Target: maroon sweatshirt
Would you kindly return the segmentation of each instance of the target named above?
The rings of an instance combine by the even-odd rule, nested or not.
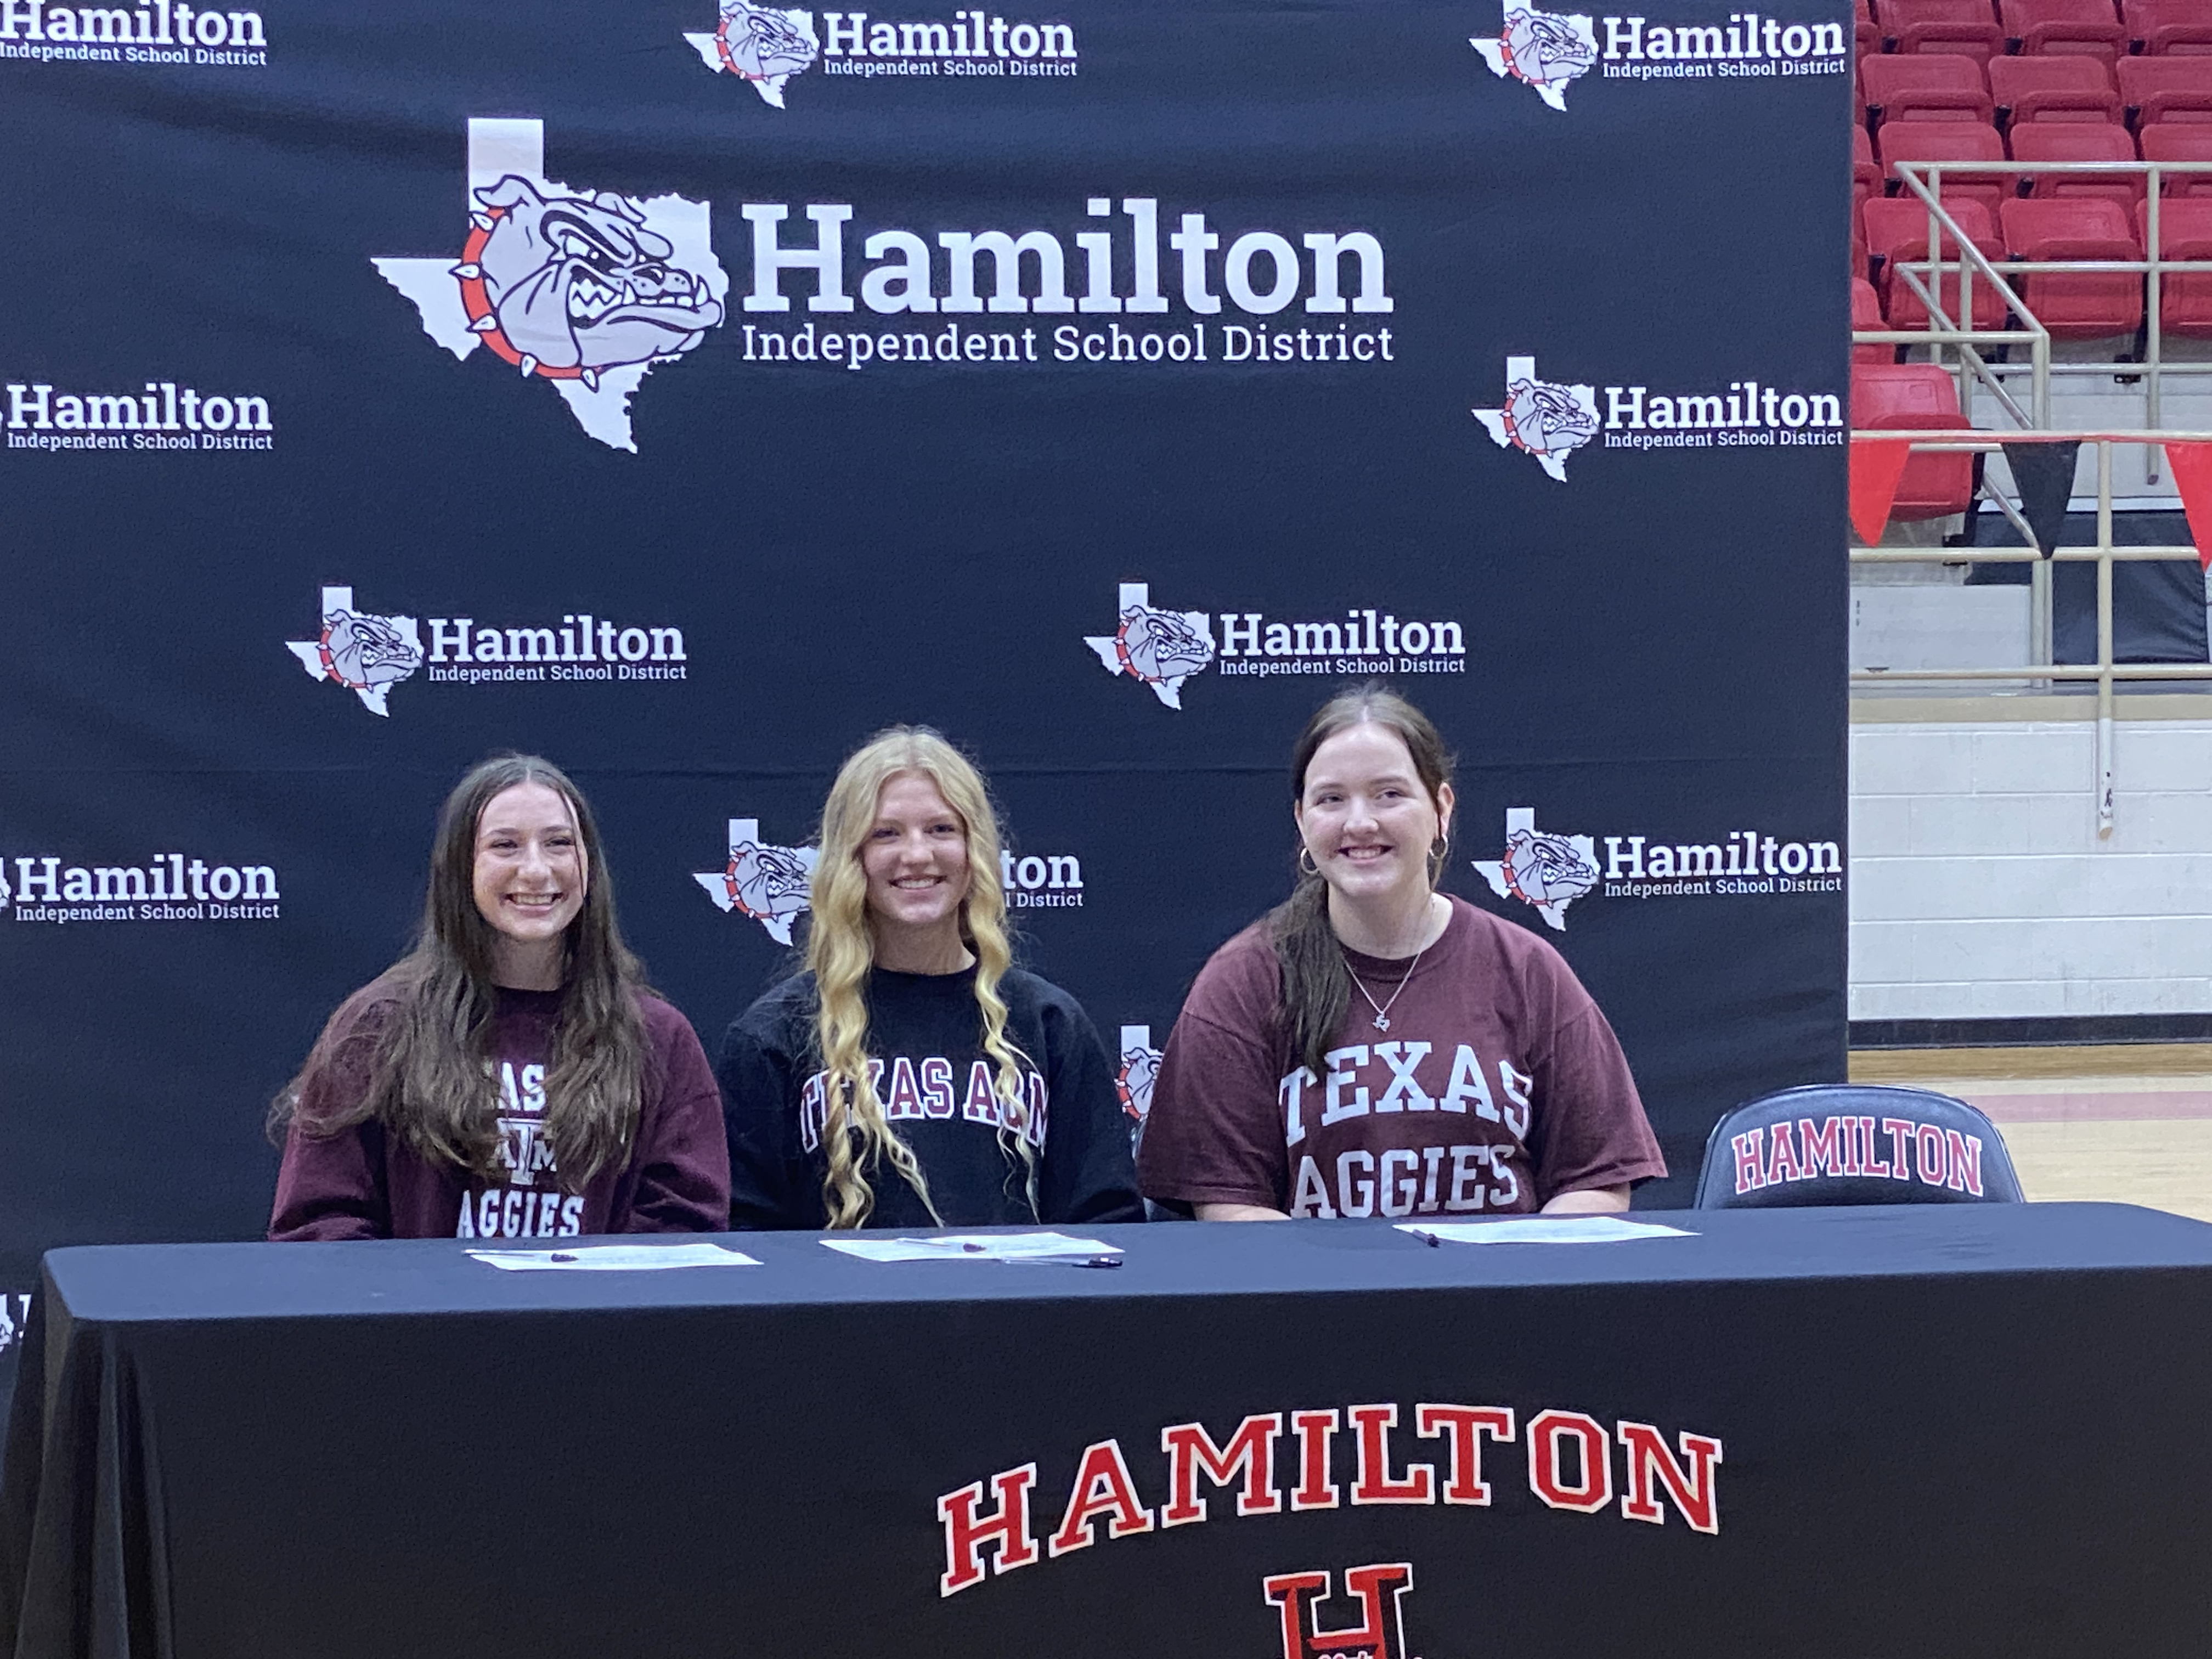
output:
[[[492,1066],[500,1084],[501,1181],[493,1183],[455,1167],[428,1164],[374,1118],[330,1137],[307,1134],[295,1120],[285,1145],[268,1237],[272,1241],[450,1237],[520,1238],[640,1232],[717,1231],[727,1229],[730,1173],[717,1085],[692,1027],[677,1009],[650,994],[638,997],[648,1045],[643,1097],[631,1157],[619,1168],[603,1169],[576,1193],[562,1189],[544,1128],[545,1082],[561,994],[501,988],[491,1030]],[[301,1109],[310,1119],[368,1089],[378,1042],[397,1006],[386,988],[375,983],[349,999],[334,1017],[327,1063],[310,1083]]]

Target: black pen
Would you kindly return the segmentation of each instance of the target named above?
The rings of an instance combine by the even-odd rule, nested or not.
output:
[[[1440,1248],[1442,1242],[1441,1238],[1433,1233],[1415,1229],[1411,1231],[1413,1236],[1420,1239],[1427,1245],[1433,1248]]]
[[[1086,1257],[1040,1255],[1003,1258],[1011,1263],[1031,1263],[1040,1265],[1064,1265],[1079,1268],[1106,1269],[1118,1268],[1122,1265],[1123,1258],[1121,1255],[1105,1255]]]

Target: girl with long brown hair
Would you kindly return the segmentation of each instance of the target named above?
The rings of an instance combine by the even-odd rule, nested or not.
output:
[[[1139,1159],[1145,1195],[1213,1220],[1350,1216],[1464,1218],[1504,1212],[1595,1212],[1626,1209],[1632,1183],[1666,1170],[1613,1030],[1557,951],[1529,932],[1437,890],[1449,849],[1452,759],[1434,726],[1404,697],[1371,684],[1333,696],[1310,721],[1292,753],[1291,790],[1299,876],[1290,899],[1218,950],[1195,981],[1163,1054]]]
[[[560,769],[536,757],[505,757],[480,763],[451,792],[440,815],[420,934],[409,954],[340,1006],[270,1115],[284,1152],[268,1237],[279,1240],[410,1237],[561,1237],[604,1233],[718,1231],[726,1225],[728,1175],[714,1080],[696,1035],[681,1013],[651,993],[617,929],[607,866],[589,805]]]
[[[957,750],[929,728],[897,726],[875,736],[844,763],[824,803],[803,971],[761,996],[728,1030],[719,1066],[732,1169],[733,1225],[762,1228],[849,1228],[1142,1220],[1125,1128],[1103,1044],[1079,1003],[1063,990],[1012,965],[1001,885],[999,830],[981,775]]]

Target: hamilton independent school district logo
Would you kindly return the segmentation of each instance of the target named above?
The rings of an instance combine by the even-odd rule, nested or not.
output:
[[[458,258],[374,258],[379,274],[415,304],[431,338],[464,361],[481,343],[526,379],[551,382],[586,432],[605,445],[634,452],[629,404],[649,369],[690,351],[724,318],[728,278],[711,249],[708,204],[670,194],[641,200],[605,191],[588,194],[545,179],[542,120],[468,121],[467,230]]]
[[[1150,1025],[1124,1025],[1121,1027],[1115,1088],[1118,1099],[1133,1129],[1142,1124],[1147,1117],[1162,1053],[1152,1046]]]
[[[789,847],[765,844],[761,841],[757,819],[739,818],[727,821],[727,860],[722,870],[696,873],[694,878],[721,911],[756,919],[776,942],[789,946],[794,921],[808,909],[811,878],[818,854],[811,846]]]
[[[1566,907],[1596,887],[1600,878],[1595,840],[1588,835],[1563,835],[1537,831],[1533,808],[1510,807],[1505,816],[1506,846],[1498,861],[1474,860],[1474,867],[1499,896],[1516,898],[1533,906],[1553,929],[1565,930]]]
[[[1504,9],[1503,33],[1495,38],[1471,37],[1470,42],[1497,76],[1517,79],[1532,87],[1549,108],[1564,112],[1565,87],[1596,65],[1599,50],[1591,15],[1558,15],[1514,5],[1509,0]]]
[[[350,586],[331,586],[321,590],[321,628],[316,639],[286,642],[311,678],[334,683],[355,692],[365,708],[376,715],[388,717],[387,697],[392,686],[414,675],[425,661],[417,618],[405,616],[381,616],[356,611]]]
[[[783,88],[790,78],[810,69],[818,58],[820,48],[811,11],[760,8],[739,0],[722,0],[717,27],[712,33],[686,33],[684,37],[713,71],[732,74],[748,82],[766,103],[778,109],[785,108]]]
[[[1536,376],[1534,356],[1509,356],[1505,362],[1505,403],[1500,409],[1475,408],[1472,412],[1499,447],[1517,448],[1534,456],[1548,477],[1565,483],[1566,456],[1597,437],[1601,422],[1595,386],[1542,382]]]
[[[1085,641],[1110,675],[1127,674],[1148,686],[1164,706],[1179,712],[1181,687],[1188,678],[1206,669],[1217,654],[1209,612],[1157,610],[1150,606],[1148,584],[1119,585],[1117,628],[1109,636],[1085,636]]]

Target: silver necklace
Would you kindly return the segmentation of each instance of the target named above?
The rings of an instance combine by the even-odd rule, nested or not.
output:
[[[1389,1011],[1399,998],[1425,952],[1425,945],[1415,955],[1407,971],[1385,1002],[1378,1005],[1351,963],[1347,953],[1345,959],[1348,973],[1373,1011],[1372,1024],[1376,1030],[1387,1031],[1389,1028]]]

